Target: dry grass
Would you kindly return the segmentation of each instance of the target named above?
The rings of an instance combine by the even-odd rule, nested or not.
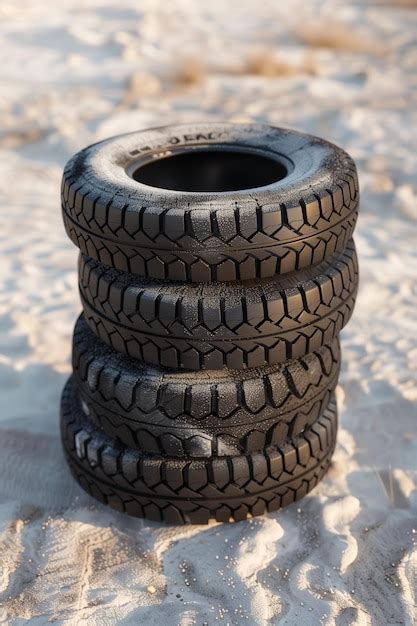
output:
[[[273,49],[263,49],[249,54],[247,58],[243,69],[243,73],[267,77],[287,77],[302,74],[312,75],[316,74],[316,66],[314,61],[311,57],[305,57],[302,61],[298,62],[290,63],[286,60],[277,58]]]
[[[382,43],[372,38],[367,34],[353,31],[350,26],[339,23],[332,23],[327,22],[319,24],[299,27],[296,32],[297,37],[302,41],[311,47],[328,49],[354,53],[364,53],[378,55],[383,55],[386,51],[386,46]]]
[[[207,68],[205,64],[195,59],[187,58],[183,58],[178,61],[177,67],[172,76],[172,81],[175,85],[182,86],[191,86],[199,84],[203,81],[207,74]]]
[[[134,71],[127,82],[126,87],[121,100],[116,110],[124,110],[135,107],[142,98],[150,98],[168,94],[180,88],[191,87],[202,82],[206,74],[206,70],[205,66],[192,59],[180,59],[175,67],[171,68],[162,68],[155,74],[145,71]]]
[[[417,8],[417,0],[375,0],[374,4],[385,6],[403,8],[407,9],[408,8],[414,9]]]
[[[206,64],[195,59],[184,58],[177,61],[177,65],[167,82],[178,87],[186,87],[200,84],[210,75],[242,76],[253,75],[272,78],[279,77],[287,77],[302,74],[316,74],[316,66],[311,54],[298,61],[288,61],[277,56],[276,51],[273,47],[259,47],[251,51],[240,59],[236,59],[236,63],[230,62],[226,64],[213,62]]]
[[[209,75],[240,76],[259,76],[267,78],[283,78],[298,75],[313,75],[317,73],[317,67],[311,53],[303,58],[289,61],[278,57],[274,47],[260,47],[252,50],[234,63],[218,63],[214,61],[208,63],[186,56],[179,57],[172,65],[160,68],[156,74],[139,70],[134,72],[127,81],[125,90],[117,110],[124,110],[135,107],[140,99],[156,97],[162,94],[168,95],[181,90],[197,86],[204,82]]]

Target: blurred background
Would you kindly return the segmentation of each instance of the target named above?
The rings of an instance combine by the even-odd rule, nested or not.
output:
[[[77,0],[2,0],[0,7],[0,391],[0,530],[4,565],[0,596],[9,623],[86,620],[81,623],[114,623],[215,623],[273,623],[285,616],[288,624],[413,624],[416,526],[417,300],[417,1],[400,0],[343,2],[336,0],[249,1]],[[211,120],[265,122],[310,132],[342,145],[358,162],[362,194],[361,214],[356,237],[363,275],[356,313],[343,335],[345,361],[338,395],[342,424],[333,472],[318,491],[297,508],[225,529],[164,530],[154,524],[132,521],[91,502],[70,479],[58,444],[58,398],[70,369],[71,329],[80,309],[76,284],[76,250],[65,236],[60,214],[59,192],[62,169],[68,157],[84,146],[111,135],[169,123]]]

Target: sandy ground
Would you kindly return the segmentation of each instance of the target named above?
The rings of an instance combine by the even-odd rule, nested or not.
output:
[[[126,0],[44,0],[40,2],[3,0],[0,6],[0,194],[1,200],[0,257],[0,431],[0,620],[6,624],[192,624],[387,625],[416,623],[417,523],[417,183],[417,2],[349,3],[333,1],[253,2]],[[361,289],[354,317],[343,335],[344,363],[338,391],[341,426],[333,467],[323,484],[296,506],[258,519],[227,526],[171,528],[126,517],[93,502],[74,483],[65,466],[58,435],[59,396],[70,369],[71,330],[80,308],[76,287],[76,250],[65,237],[59,210],[60,175],[65,161],[79,148],[112,134],[171,122],[215,119],[267,121],[321,135],[342,145],[358,160],[363,202],[356,238],[361,262]]]

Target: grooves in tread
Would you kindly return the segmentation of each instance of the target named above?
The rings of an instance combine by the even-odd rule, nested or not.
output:
[[[296,239],[288,243],[284,242],[271,244],[267,249],[265,245],[238,249],[228,248],[212,249],[203,245],[199,249],[191,251],[179,249],[166,250],[153,247],[143,248],[127,243],[116,242],[82,228],[71,219],[64,205],[62,213],[65,228],[68,236],[84,255],[89,256],[105,265],[137,275],[151,278],[190,282],[213,282],[244,281],[297,271],[321,262],[336,252],[341,252],[353,235],[358,215],[358,207],[357,202],[344,220],[315,234]]]

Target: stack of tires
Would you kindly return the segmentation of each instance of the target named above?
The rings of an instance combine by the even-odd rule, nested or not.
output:
[[[240,520],[285,506],[309,492],[326,473],[336,441],[337,415],[334,394],[340,367],[339,333],[351,317],[358,285],[358,265],[352,236],[358,212],[359,194],[355,164],[345,151],[320,139],[292,131],[260,125],[208,124],[159,128],[116,137],[86,148],[71,159],[64,170],[62,189],[63,218],[68,235],[80,249],[79,284],[83,312],[76,324],[73,342],[73,374],[63,392],[61,412],[62,443],[72,473],[84,489],[99,500],[132,515],[174,523]]]

